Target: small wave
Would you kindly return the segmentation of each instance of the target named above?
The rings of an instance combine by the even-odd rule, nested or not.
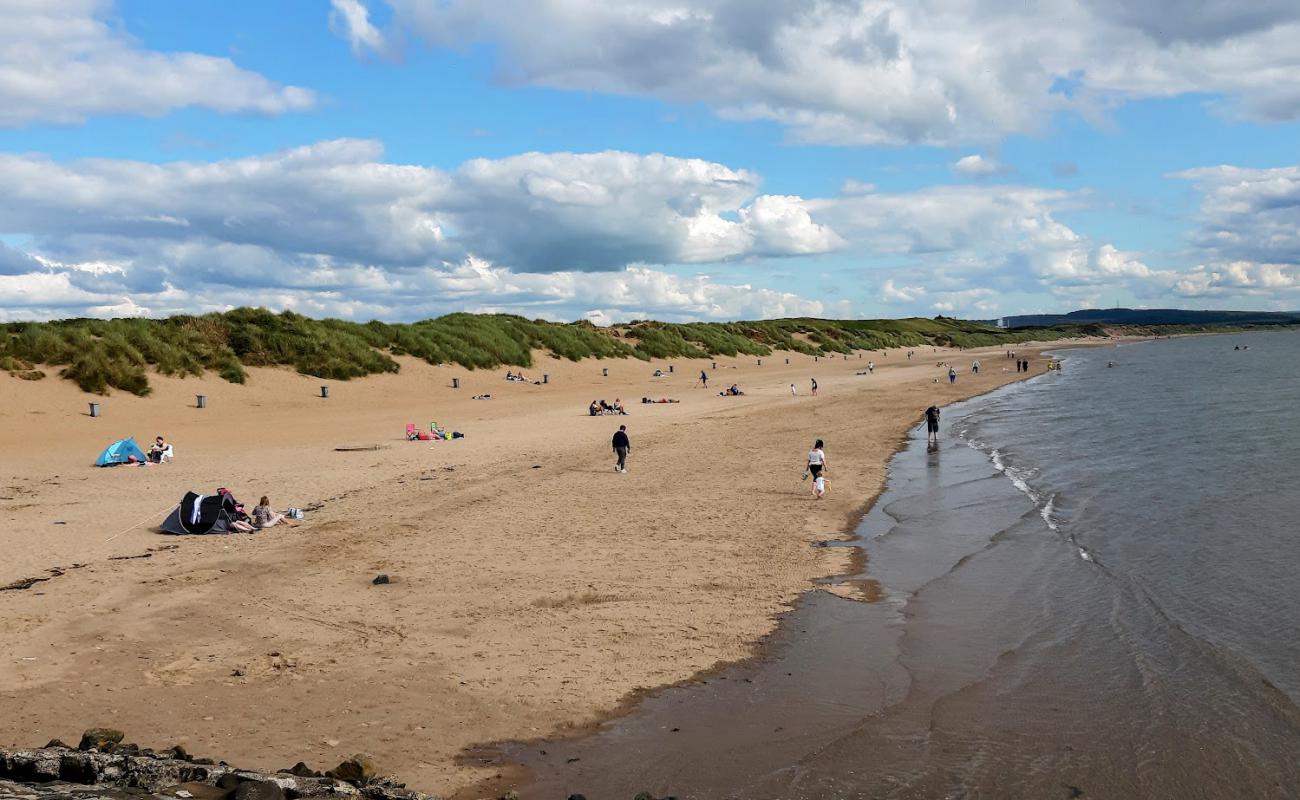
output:
[[[1050,495],[1041,508],[1040,515],[1049,528],[1054,531],[1059,531],[1059,526],[1054,515],[1054,507],[1055,495]]]
[[[1081,546],[1076,545],[1078,550],[1079,555],[1081,559],[1088,562],[1092,562],[1094,561],[1093,557],[1091,553]]]

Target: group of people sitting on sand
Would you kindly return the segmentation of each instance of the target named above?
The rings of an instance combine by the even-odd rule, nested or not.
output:
[[[739,386],[733,383],[730,387],[723,391],[719,392],[719,396],[743,396],[745,393],[737,387]]]
[[[611,415],[628,415],[620,399],[617,398],[612,404],[603,400],[593,400],[589,406],[589,416]]]
[[[253,510],[251,514],[247,513],[242,503],[233,502],[233,510],[230,526],[231,530],[244,533],[250,533],[269,528],[281,524],[292,527],[296,524],[284,514],[273,510],[270,504],[268,496],[262,496],[258,504]],[[218,489],[218,494],[229,497],[233,501],[233,497],[227,489]]]
[[[527,378],[522,371],[515,372],[508,370],[505,377],[505,380],[513,382],[520,382],[540,384],[540,381],[533,381]]]

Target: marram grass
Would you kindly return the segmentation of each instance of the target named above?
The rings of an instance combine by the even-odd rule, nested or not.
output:
[[[1101,334],[1099,325],[1005,330],[951,318],[843,321],[806,318],[726,323],[664,323],[644,320],[600,329],[587,322],[555,323],[502,314],[478,315],[459,313],[413,323],[351,322],[333,319],[315,320],[292,312],[274,313],[263,309],[241,308],[229,312],[158,319],[82,319],[0,324],[0,369],[31,380],[44,376],[37,366],[60,367],[60,377],[74,381],[85,391],[102,395],[115,388],[139,395],[149,394],[149,369],[170,376],[199,376],[211,370],[230,382],[244,383],[248,366],[288,366],[303,374],[337,381],[400,369],[393,356],[410,355],[434,364],[454,363],[470,369],[532,365],[532,352],[540,350],[563,359],[604,358],[656,359],[746,355],[761,357],[781,350],[813,355],[931,344],[973,347]]]

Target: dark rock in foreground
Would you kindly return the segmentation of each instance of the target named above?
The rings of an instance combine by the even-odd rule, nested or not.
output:
[[[159,753],[122,743],[121,732],[94,728],[83,737],[80,749],[57,746],[34,749],[0,749],[0,800],[238,800],[426,800],[437,800],[429,795],[409,790],[389,777],[381,777],[373,760],[363,755],[352,756],[325,776],[300,763],[290,770],[271,774],[244,770],[206,759],[194,759],[179,746]]]

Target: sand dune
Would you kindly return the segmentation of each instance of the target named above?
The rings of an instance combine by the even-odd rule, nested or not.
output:
[[[506,383],[501,375],[406,360],[401,373],[332,385],[329,400],[317,396],[321,381],[278,370],[253,370],[248,385],[155,377],[153,397],[88,397],[64,380],[25,382],[0,374],[0,550],[0,585],[28,577],[51,577],[26,589],[0,592],[0,741],[29,745],[110,722],[144,745],[185,744],[192,751],[258,767],[337,763],[341,755],[365,750],[414,786],[444,792],[486,775],[455,756],[474,742],[547,735],[601,718],[636,690],[680,681],[719,662],[744,658],[812,578],[836,571],[846,551],[809,547],[815,540],[838,537],[882,486],[885,462],[926,406],[980,393],[1021,376],[995,351],[923,350],[909,363],[901,351],[817,362],[806,356],[720,359],[709,390],[692,386],[706,361],[675,361],[673,375],[651,378],[656,363],[621,361],[569,363],[539,355],[530,377],[550,374],[549,385]],[[280,508],[319,506],[300,526],[252,535],[170,538],[152,530],[185,490],[209,491],[225,485],[250,506],[264,493]],[[163,467],[94,469],[89,464],[107,442],[129,434],[144,443],[158,433],[176,442],[177,460]],[[800,478],[803,456],[816,436],[827,440],[832,492],[815,503]],[[468,436],[453,442],[405,442],[403,426],[434,421]],[[615,474],[608,439],[619,423],[628,424],[634,447],[628,475]],[[589,418],[587,402],[620,397],[631,416]],[[951,360],[962,373],[956,387],[941,379],[940,360]],[[718,398],[715,389],[735,381],[749,393],[743,398]],[[641,406],[642,395],[678,397],[680,404]],[[93,420],[84,411],[97,398],[104,414]],[[381,571],[393,577],[387,587],[370,584]],[[986,367],[978,377],[967,370],[974,357]],[[820,397],[807,394],[811,376],[819,379]],[[872,358],[876,374],[856,376]]]

